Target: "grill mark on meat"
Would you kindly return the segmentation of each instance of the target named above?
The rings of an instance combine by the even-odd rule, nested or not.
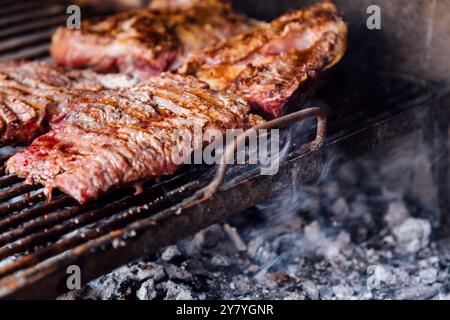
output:
[[[215,0],[197,2],[189,8],[170,8],[123,13],[100,21],[90,21],[83,23],[82,30],[59,29],[54,35],[52,49],[56,60],[67,66],[81,66],[86,61],[77,61],[79,54],[89,56],[96,60],[86,65],[91,65],[98,61],[97,69],[103,71],[110,70],[103,63],[112,63],[114,71],[119,64],[123,64],[124,71],[131,73],[138,78],[142,73],[146,76],[158,74],[162,71],[180,65],[185,54],[214,41],[223,40],[242,32],[247,32],[262,24],[233,12],[231,6]],[[32,104],[34,110],[37,114],[34,121],[24,122],[20,120],[9,123],[14,118],[8,110],[0,113],[7,117],[1,119],[3,133],[0,139],[0,143],[16,145],[26,144],[40,134],[48,130],[49,123],[57,123],[64,119],[70,107],[78,108],[79,104],[69,104],[70,100],[85,100],[86,90],[97,91],[113,85],[128,85],[127,80],[118,75],[101,77],[92,71],[69,71],[59,67],[36,62],[27,63],[13,62],[0,64],[0,92],[12,96],[26,97],[23,103]],[[165,109],[155,110],[162,117],[170,116]],[[17,127],[14,132],[26,131],[19,135],[10,130]]]
[[[286,51],[288,47],[296,47],[299,49],[308,49],[314,41],[308,41],[308,36],[299,40],[304,40],[306,44],[301,41],[297,41],[299,32],[305,32],[313,38],[321,34],[317,32],[317,28],[325,27],[330,23],[337,23],[342,21],[334,4],[324,0],[323,2],[306,9],[292,12],[284,15],[276,19],[269,24],[255,30],[246,34],[242,34],[223,42],[212,45],[205,49],[201,53],[195,52],[186,63],[189,64],[198,64],[196,66],[226,64],[234,64],[247,59],[253,59],[255,55],[268,55]],[[292,38],[293,42],[286,41],[286,36],[290,36],[293,31]],[[278,45],[280,50],[274,50]]]
[[[225,109],[217,111],[219,104],[214,101],[209,97],[204,94],[204,90],[194,90],[186,88],[179,96],[175,96],[178,88],[165,86],[155,94],[153,99],[163,103],[163,98],[170,103],[174,115],[186,117],[184,118],[199,116],[204,117],[206,116],[215,123],[220,123],[220,118],[225,113],[229,116],[234,114]],[[163,105],[164,103],[159,104]]]
[[[120,79],[120,84],[125,85],[134,83],[132,79],[126,78],[122,75],[101,75],[88,70],[77,71],[73,70],[66,70],[62,68],[48,63],[36,62],[15,61],[0,64],[0,116],[2,128],[0,130],[0,143],[15,145],[26,144],[40,134],[48,130],[50,123],[61,121],[71,109],[78,109],[82,102],[94,99],[98,91],[105,88],[106,81]],[[76,99],[79,103],[73,104],[69,102]]]
[[[327,1],[308,9],[283,16],[252,34],[250,38],[242,36],[205,50],[189,61],[180,71],[194,75],[200,79],[181,75],[166,74],[160,77],[151,79],[140,85],[113,93],[109,91],[103,91],[80,102],[73,102],[78,111],[72,113],[59,123],[48,133],[35,140],[30,147],[19,152],[7,161],[7,172],[26,178],[30,183],[41,183],[50,188],[56,187],[81,202],[86,202],[112,189],[157,176],[171,174],[181,166],[172,158],[174,150],[184,157],[191,156],[192,142],[183,141],[177,133],[191,137],[194,133],[193,125],[199,125],[202,130],[215,129],[222,132],[226,129],[240,128],[246,129],[262,121],[258,116],[250,114],[250,107],[269,116],[278,116],[286,102],[294,94],[303,88],[304,83],[337,62],[345,51],[346,28],[334,6]],[[246,55],[238,50],[246,50],[242,39],[251,41],[253,37],[256,48],[250,47]],[[234,92],[244,97],[248,104],[237,98]],[[220,88],[225,92],[219,93],[213,88]],[[208,82],[212,89],[201,80]],[[233,49],[237,53],[233,59]],[[223,56],[219,55],[223,47]]]
[[[14,128],[17,127],[18,119],[8,106],[8,102],[6,97],[2,97],[0,108],[0,117],[2,118],[3,126],[2,130],[2,134],[9,136],[9,131]]]
[[[0,75],[2,78],[0,82],[0,88],[1,86],[3,90],[10,90],[8,91],[12,93],[10,94],[18,94],[27,95],[31,94],[31,91],[25,86],[19,83],[9,80],[8,79],[8,75],[7,75],[3,73]]]
[[[231,6],[230,1],[226,0],[153,0],[149,2],[148,8],[155,10],[188,10],[194,8],[192,7],[201,6],[212,8],[210,7],[226,8]]]
[[[189,56],[186,60],[184,65],[179,69],[179,73],[193,75],[209,84],[211,88],[228,92],[245,97],[254,111],[269,118],[279,117],[283,112],[284,106],[292,95],[303,88],[309,79],[313,78],[339,61],[345,52],[347,29],[334,4],[327,0],[306,9],[286,14],[266,25],[249,33],[237,36],[231,39],[210,46]]]
[[[271,117],[276,117],[281,115],[284,105],[295,92],[302,89],[310,79],[316,79],[322,72],[330,67],[335,56],[334,53],[341,50],[336,44],[338,42],[334,33],[327,33],[310,49],[303,51],[289,51],[280,55],[280,58],[275,61],[271,58],[257,65],[254,65],[240,73],[233,81],[229,83],[225,90],[232,92],[237,92],[245,98],[253,108]]]
[[[46,186],[59,188],[81,202],[85,202],[115,187],[161,175],[171,174],[181,166],[173,160],[172,154],[180,145],[179,134],[192,137],[194,122],[203,129],[214,128],[222,131],[226,128],[249,128],[257,119],[249,116],[249,107],[239,99],[221,94],[206,88],[203,84],[192,78],[167,74],[162,77],[130,89],[121,89],[121,97],[108,100],[99,99],[86,104],[77,112],[70,115],[48,133],[35,140],[30,147],[19,152],[7,162],[7,171],[26,178],[29,182],[42,183]],[[133,112],[124,112],[127,108],[127,103],[132,101],[136,91],[147,97],[149,101],[140,101],[139,104],[154,103],[152,108],[139,108]],[[158,110],[165,109],[170,110],[172,105],[187,111],[181,114],[174,112],[172,116],[161,118],[152,116],[154,108]],[[192,147],[191,142],[183,141],[180,146]],[[155,97],[169,99],[170,103],[159,101]],[[160,88],[167,93],[160,94]],[[191,155],[182,153],[183,157]],[[235,111],[229,112],[232,107]]]
[[[69,67],[90,67],[100,72],[119,71],[135,75],[145,79],[149,77],[179,66],[187,53],[217,41],[222,41],[238,34],[250,31],[262,24],[233,12],[231,6],[216,0],[212,0],[207,3],[197,2],[188,8],[160,7],[131,12],[121,13],[103,20],[86,21],[82,25],[81,30],[71,30],[64,28],[59,28],[52,37],[51,54],[59,64]]]
[[[124,118],[128,119],[133,120],[137,119],[140,123],[147,121],[153,117],[155,113],[154,109],[151,105],[147,105],[139,110],[139,108],[134,105],[129,105],[118,99],[114,97],[109,97],[111,98],[102,99],[98,102],[108,109],[102,109],[103,115],[109,118],[113,119]],[[96,112],[100,110],[97,109],[89,109],[83,114],[90,114],[91,111],[94,117],[93,121],[97,120],[95,116]],[[108,114],[107,112],[112,105],[113,107]]]

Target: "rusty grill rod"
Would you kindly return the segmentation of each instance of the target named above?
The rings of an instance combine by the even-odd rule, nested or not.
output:
[[[272,129],[285,127],[295,122],[314,117],[317,118],[317,127],[315,139],[311,142],[301,146],[300,153],[314,152],[318,150],[324,143],[326,136],[326,124],[327,122],[325,113],[319,107],[311,107],[281,117],[255,126],[246,131],[240,135],[229,145],[225,149],[221,158],[220,164],[214,177],[210,183],[204,188],[199,190],[191,197],[186,199],[181,205],[183,207],[190,206],[190,207],[207,200],[215,194],[223,183],[225,178],[227,166],[234,154],[237,147],[242,146],[248,136],[254,133],[259,134],[258,130],[267,129]]]
[[[32,196],[30,200],[38,195],[29,209],[21,212],[16,212],[28,206],[23,199],[16,201],[12,207],[0,206],[0,212],[4,213],[0,221],[4,231],[0,239],[1,247],[0,256],[9,260],[0,269],[0,290],[10,277],[14,277],[35,272],[43,269],[37,267],[50,264],[61,266],[78,257],[82,254],[88,254],[94,248],[120,240],[135,226],[142,230],[169,220],[179,213],[176,204],[207,184],[207,178],[213,175],[214,170],[205,170],[205,168],[191,167],[192,171],[188,170],[157,183],[147,183],[142,194],[132,195],[133,190],[128,190],[126,194],[119,190],[106,199],[102,199],[87,206],[69,204],[66,209],[57,206],[51,210],[43,204],[42,191]],[[59,196],[54,201],[64,199]],[[232,167],[231,171],[238,170]],[[23,230],[18,229],[19,224]]]
[[[34,253],[17,258],[15,261],[0,268],[0,278],[8,275],[16,271],[41,262],[48,258],[59,254],[89,240],[97,238],[138,219],[140,215],[144,212],[140,206],[138,208],[125,211],[111,217],[112,219],[96,227],[95,229],[78,232],[74,235],[38,250]],[[71,230],[79,229],[80,225],[84,225],[95,220],[109,216],[114,212],[128,208],[132,204],[136,203],[137,198],[132,196],[123,200],[104,207],[89,212],[75,220],[71,219],[68,223],[56,226],[52,229],[30,236],[21,240],[0,248],[0,259],[7,257],[29,247],[40,243],[44,240],[50,240],[54,237]],[[157,212],[166,207],[170,206],[174,200],[182,200],[172,198],[168,199],[161,197],[152,203],[146,205],[145,212]],[[191,187],[193,192],[199,187],[194,183]],[[184,194],[179,190],[175,190],[173,195]],[[147,191],[141,195],[148,196]],[[183,187],[184,192],[187,187]]]
[[[10,213],[16,212],[24,209],[42,201],[45,200],[46,197],[44,192],[40,192],[36,194],[31,196],[27,199],[26,197],[23,199],[19,200],[15,202],[4,204],[0,206],[0,217],[2,217]]]
[[[41,215],[44,219],[48,218],[47,214],[55,210],[62,208],[66,205],[74,202],[70,197],[63,196],[51,202],[38,207],[33,208],[28,210],[22,211],[0,219],[0,232],[3,232],[12,226],[17,225],[26,221],[32,219]],[[0,235],[0,239],[5,235],[4,233]],[[21,228],[21,232],[25,230]]]
[[[0,201],[6,201],[33,191],[40,189],[41,187],[37,185],[21,184],[20,185],[13,187],[12,188],[0,193]]]
[[[56,16],[56,17],[44,19],[43,21],[41,20],[36,21],[25,24],[21,24],[7,29],[0,30],[0,39],[4,39],[10,37],[14,37],[15,35],[24,33],[28,32],[39,31],[43,29],[50,28],[55,28],[55,26],[65,23],[66,17],[62,16]]]
[[[186,172],[175,177],[167,179],[163,183],[158,183],[137,195],[133,195],[131,189],[126,197],[102,207],[100,203],[93,203],[82,205],[76,205],[61,211],[55,211],[67,205],[73,204],[75,201],[66,196],[59,197],[50,203],[39,206],[17,213],[16,210],[26,206],[27,200],[21,200],[13,204],[0,207],[0,211],[4,216],[0,221],[0,229],[3,233],[0,237],[0,260],[20,252],[46,243],[80,228],[90,223],[98,221],[106,217],[110,217],[115,212],[119,212],[158,194],[159,198],[155,199],[153,204],[147,206],[149,210],[158,208],[163,205],[168,206],[172,205],[175,198],[164,198],[164,189],[156,190],[163,184],[166,189],[172,184],[181,183],[190,180],[190,173]],[[142,211],[125,211],[117,217],[89,232],[71,235],[56,246],[51,246],[36,252],[36,257],[46,258],[51,253],[56,254],[68,249],[75,245],[99,235],[110,230],[116,226],[120,226],[129,221],[135,220]],[[29,258],[17,260],[14,265],[0,271],[8,273],[9,268],[16,270],[28,266]],[[32,197],[27,201],[42,201],[45,193],[40,192]],[[25,222],[22,228],[7,229]],[[180,195],[184,194],[179,190],[187,190],[185,185],[177,191]],[[123,190],[119,190],[120,195],[123,196]],[[116,198],[116,195],[112,194],[112,198]]]
[[[9,187],[23,180],[16,176],[7,176],[0,179],[0,188],[4,188]]]
[[[126,238],[130,231],[145,231],[154,226],[173,219],[183,212],[177,204],[205,185],[214,172],[211,168],[193,168],[156,183],[147,183],[142,193],[134,196],[132,189],[118,190],[97,202],[84,205],[77,204],[70,198],[61,194],[56,196],[51,203],[45,204],[45,195],[40,186],[31,186],[21,183],[21,179],[11,176],[6,176],[2,165],[0,173],[0,211],[0,296],[35,284],[36,278],[47,276],[69,263],[88,255],[94,255],[93,251],[103,247],[114,246],[115,241]],[[38,2],[22,2],[3,0],[0,4],[0,60],[48,56],[49,33],[66,19],[65,6]],[[391,105],[397,111],[399,106],[406,108],[412,104],[428,103],[431,98],[422,94],[423,90],[420,86],[405,85],[401,94],[392,94],[383,107]],[[357,117],[363,115],[367,119],[379,112],[377,108],[364,108],[360,106],[355,110],[351,105],[342,105],[339,110],[342,118],[333,119],[333,124],[342,128],[349,127]],[[205,208],[201,203],[199,211],[192,210],[192,218],[201,219],[191,223],[199,226],[207,222],[213,212],[201,213],[202,209],[214,207],[216,199],[209,199]],[[231,167],[228,171],[237,173],[232,185],[238,185],[239,178],[245,175],[250,185],[255,173],[246,171],[244,175],[238,168]],[[391,90],[397,90],[396,86],[404,85],[406,81],[394,81]],[[231,198],[228,202],[231,209],[240,206]],[[105,262],[109,268],[118,266],[115,261]],[[116,256],[118,261],[126,262],[134,255],[130,254],[127,259]],[[95,274],[111,270],[102,269],[88,275],[89,279]],[[8,159],[9,156],[0,156],[0,166]],[[304,167],[315,166],[312,161],[304,161]],[[233,193],[233,188],[228,185],[224,189]],[[11,287],[11,283],[21,284],[16,287]],[[316,172],[318,168],[310,168],[311,172]],[[28,279],[24,282],[16,281],[18,279]],[[134,254],[135,258],[142,255],[142,250],[138,255]],[[8,260],[2,264],[3,257]],[[24,34],[33,30],[33,34]],[[97,251],[94,259],[100,255]]]
[[[193,194],[199,187],[198,182],[191,182],[165,194],[163,190],[156,190],[157,185],[144,190],[139,194],[128,196],[119,201],[114,202],[105,206],[91,210],[75,218],[72,217],[84,209],[90,209],[96,204],[81,205],[49,215],[45,213],[50,212],[67,204],[71,199],[64,195],[51,203],[8,216],[0,220],[0,231],[6,231],[0,238],[0,259],[4,259],[33,247],[39,247],[34,253],[22,256],[0,268],[0,278],[19,270],[41,262],[52,256],[57,255],[87,241],[97,238],[138,219],[142,213],[157,212],[170,207],[186,198],[186,194]],[[325,125],[323,121],[323,115],[318,108],[311,108],[274,120],[273,124],[285,125],[312,116],[319,116],[317,139],[313,142],[319,146],[323,142]],[[100,223],[92,230],[80,231],[80,227],[85,226],[94,221],[100,221],[104,218],[109,218],[104,223]],[[69,234],[74,230],[78,230],[75,234],[39,249],[40,246],[65,234]],[[37,217],[37,219],[28,224],[20,230],[14,229],[6,232],[8,228]],[[17,195],[27,184],[7,190],[5,198],[12,194]],[[68,218],[68,221],[51,227],[51,225]],[[153,197],[154,201],[148,202],[149,195]],[[143,202],[143,205],[126,210]],[[270,126],[273,122],[268,122],[266,126]],[[112,211],[120,213],[112,215]],[[217,183],[214,179],[212,184]],[[43,218],[38,216],[44,214]]]

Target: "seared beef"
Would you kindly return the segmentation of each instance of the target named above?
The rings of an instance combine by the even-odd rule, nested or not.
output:
[[[283,107],[292,96],[303,90],[308,80],[314,78],[324,70],[330,67],[339,61],[345,52],[347,28],[333,3],[328,1],[324,1],[309,8],[284,15],[269,24],[249,33],[237,36],[227,41],[213,45],[190,56],[179,72],[193,75],[209,84],[213,89],[235,93],[245,98],[254,111],[269,117],[279,117],[283,111]]]
[[[262,119],[249,114],[250,109],[246,103],[235,96],[219,93],[210,89],[203,83],[194,78],[167,74],[130,89],[115,91],[104,91],[92,98],[76,102],[78,110],[46,134],[38,138],[26,149],[13,156],[7,163],[7,172],[26,178],[29,182],[41,183],[48,187],[56,187],[81,202],[87,201],[110,189],[153,177],[171,174],[182,165],[177,159],[189,157],[195,144],[186,137],[193,137],[195,125],[202,130],[218,130],[223,133],[225,129],[240,128],[249,128]]]
[[[15,61],[0,64],[0,143],[18,145],[30,142],[38,135],[46,131],[50,121],[56,121],[62,118],[67,110],[69,100],[82,96],[86,97],[93,92],[108,87],[125,86],[133,84],[132,80],[120,75],[99,75],[89,70],[79,71],[70,71],[45,62],[31,62]]]
[[[113,188],[149,178],[173,173],[181,164],[174,160],[174,155],[189,157],[193,148],[202,145],[192,145],[192,141],[178,138],[194,135],[194,124],[200,125],[202,131],[213,129],[223,132],[227,128],[249,128],[262,119],[250,114],[250,107],[245,100],[256,110],[270,116],[280,116],[283,107],[291,97],[304,89],[304,85],[309,78],[315,78],[318,73],[336,63],[342,56],[345,50],[346,27],[331,3],[325,2],[308,9],[285,15],[255,32],[215,45],[190,59],[180,71],[193,74],[202,80],[193,77],[167,74],[161,77],[156,77],[135,87],[116,91],[103,91],[72,102],[70,109],[77,109],[48,133],[35,140],[30,147],[13,156],[7,163],[7,171],[25,178],[31,183],[41,183],[50,188],[56,187],[81,202],[88,201]]]
[[[117,65],[133,69],[129,70],[130,77],[118,74],[99,75],[93,71],[71,71],[48,64],[35,62],[30,63],[18,62],[0,64],[0,144],[26,144],[38,135],[48,130],[48,124],[53,120],[58,120],[66,114],[68,100],[91,93],[78,90],[95,90],[127,86],[138,81],[142,73],[133,71],[136,67],[146,75],[157,74],[168,68],[171,63],[174,67],[181,62],[183,54],[210,42],[228,38],[237,33],[248,31],[259,23],[233,13],[230,6],[218,0],[199,1],[195,0],[185,1],[182,7],[178,1],[169,1],[166,7],[160,10],[151,9],[135,13],[126,13],[115,16],[98,23],[92,22],[85,23],[81,31],[61,29],[54,36],[52,49],[55,59],[63,65],[71,66],[92,65],[103,72]]]
[[[137,76],[143,79],[177,67],[181,64],[186,53],[217,41],[224,40],[241,33],[247,32],[260,25],[260,23],[233,12],[230,6],[217,0],[211,0],[204,2],[198,2],[187,8],[177,7],[171,8],[170,6],[160,10],[152,9],[123,13],[113,16],[101,21],[87,21],[82,24],[81,30],[58,29],[54,35],[52,41],[51,52],[54,58],[59,64],[69,67],[89,67],[102,72],[116,70]]]

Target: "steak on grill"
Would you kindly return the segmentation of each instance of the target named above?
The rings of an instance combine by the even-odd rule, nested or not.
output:
[[[102,64],[106,61],[97,47],[86,47],[92,37],[104,50],[113,52],[120,42],[124,46],[124,58],[128,53],[140,51],[145,57],[158,53],[160,58],[168,57],[169,51],[164,51],[170,47],[180,50],[180,42],[186,52],[217,39],[224,39],[238,32],[247,31],[258,23],[233,13],[230,6],[218,0],[199,1],[195,0],[183,1],[183,5],[177,0],[167,2],[165,7],[159,4],[161,11],[148,10],[137,13],[125,13],[108,19],[96,25],[88,22],[82,31],[74,31],[61,29],[55,34],[52,49],[56,60],[67,66],[78,66],[80,54],[90,55]],[[53,120],[58,120],[66,114],[68,100],[89,94],[78,90],[90,90],[95,91],[105,88],[115,88],[127,86],[138,81],[134,71],[133,78],[118,74],[100,75],[92,71],[71,71],[48,64],[35,62],[28,63],[20,62],[0,64],[0,143],[18,145],[28,143],[38,135],[48,130],[49,123]],[[152,74],[160,73],[166,66],[152,70]],[[150,66],[141,61],[144,69]],[[111,43],[107,46],[102,45],[106,42]],[[99,66],[100,71],[107,70]],[[116,37],[113,42],[111,37]],[[230,26],[235,25],[235,29]]]
[[[189,76],[165,74],[161,77],[155,77],[135,87],[113,91],[102,91],[81,100],[74,100],[71,104],[78,112],[73,112],[49,132],[35,140],[32,145],[9,159],[6,166],[9,173],[25,178],[31,183],[41,183],[50,188],[58,188],[81,202],[86,202],[111,189],[149,178],[173,173],[181,165],[174,162],[173,152],[182,149],[184,158],[190,156],[193,148],[183,140],[179,141],[178,136],[194,136],[194,124],[199,125],[203,131],[210,129],[221,131],[234,128],[248,128],[263,119],[250,114],[250,107],[245,99],[251,103],[254,109],[272,116],[278,116],[287,102],[304,89],[306,81],[337,62],[345,52],[346,28],[332,4],[325,2],[309,9],[285,15],[270,24],[248,35],[238,37],[206,50],[196,58],[192,57],[180,72],[192,73],[202,80]],[[236,98],[241,95],[246,99]]]
[[[50,122],[58,120],[68,111],[68,101],[75,98],[88,95],[102,89],[129,86],[135,82],[131,79],[120,74],[108,75],[100,75],[88,70],[79,71],[69,70],[44,62],[34,62],[14,61],[0,64],[0,143],[18,145],[28,143],[38,135],[46,131]]]
[[[141,11],[121,13],[101,21],[87,21],[82,24],[81,30],[70,30],[66,28],[58,28],[52,39],[51,52],[53,57],[58,63],[67,67],[90,67],[99,72],[119,71],[137,76],[143,79],[177,67],[181,64],[186,53],[205,46],[214,42],[227,39],[238,34],[247,32],[262,24],[253,20],[233,12],[231,6],[218,0],[211,0],[204,2],[197,2],[186,8],[169,6],[160,10],[149,8]]]
[[[323,71],[329,68],[338,62],[344,54],[346,47],[347,28],[334,4],[329,1],[324,1],[311,7],[286,14],[266,25],[249,33],[240,35],[226,41],[212,45],[189,56],[178,72],[192,75],[208,83],[213,89],[235,93],[245,98],[255,112],[261,113],[267,117],[279,117],[283,112],[283,107],[288,104],[291,97],[297,97],[304,92],[308,81],[313,80]]]
[[[176,160],[191,156],[191,148],[195,146],[187,138],[180,141],[180,137],[193,137],[195,125],[204,132],[208,130],[217,130],[223,133],[225,129],[240,128],[247,129],[262,119],[249,113],[250,109],[244,101],[234,96],[220,93],[210,89],[202,82],[190,77],[167,74],[132,88],[115,91],[104,91],[91,98],[77,103],[78,112],[71,113],[63,122],[54,127],[51,131],[35,140],[30,147],[19,152],[7,161],[7,172],[26,178],[29,183],[41,183],[50,188],[56,187],[81,202],[86,202],[113,188],[154,177],[171,174],[181,166],[181,162]]]

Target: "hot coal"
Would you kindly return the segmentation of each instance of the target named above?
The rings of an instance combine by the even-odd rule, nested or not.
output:
[[[222,224],[216,224],[190,238],[164,249],[156,255],[118,269],[89,283],[81,290],[67,294],[61,299],[295,299],[450,299],[449,275],[450,271],[450,240],[435,241],[431,238],[432,222],[419,214],[425,210],[419,202],[410,201],[404,194],[389,189],[378,179],[366,179],[376,176],[371,163],[362,165],[349,164],[340,168],[335,175],[327,177],[314,185],[296,186],[286,194],[259,207],[249,210]]]

